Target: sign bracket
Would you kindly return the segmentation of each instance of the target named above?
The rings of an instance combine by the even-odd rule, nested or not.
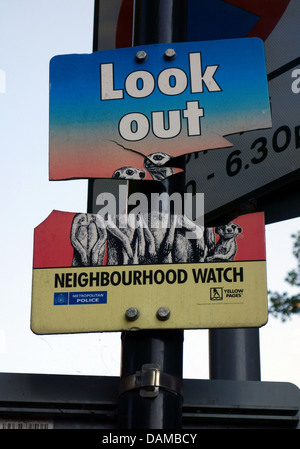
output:
[[[137,371],[135,374],[127,376],[120,381],[120,388],[119,393],[120,395],[130,390],[139,389],[139,393],[141,397],[154,398],[158,396],[160,388],[167,390],[173,393],[182,395],[182,382],[174,376],[168,374],[161,371],[159,365],[155,364],[144,364],[141,369],[141,371]]]

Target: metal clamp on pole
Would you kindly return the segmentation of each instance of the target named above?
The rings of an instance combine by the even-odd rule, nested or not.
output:
[[[182,395],[182,384],[181,380],[171,375],[164,373],[160,371],[160,366],[156,364],[143,364],[141,371],[138,371],[134,374],[121,379],[120,384],[120,395],[130,390],[139,389],[139,393],[141,397],[148,397],[154,398],[158,396],[160,388],[167,390],[175,394]]]

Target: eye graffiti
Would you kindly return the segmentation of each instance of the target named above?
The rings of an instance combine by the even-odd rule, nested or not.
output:
[[[119,179],[132,179],[137,180],[144,179],[146,175],[144,171],[134,167],[122,167],[118,169],[113,173],[112,178]]]
[[[125,150],[130,151],[136,153],[140,155],[144,158],[144,168],[151,176],[153,180],[160,181],[174,174],[174,169],[171,167],[166,167],[165,164],[167,164],[173,156],[163,152],[155,152],[150,154],[146,156],[139,152],[130,148],[124,146],[115,141],[111,141],[117,145],[121,147]],[[142,170],[135,167],[129,166],[125,166],[121,167],[114,171],[112,178],[123,179],[129,179],[138,180],[146,178],[146,172]]]

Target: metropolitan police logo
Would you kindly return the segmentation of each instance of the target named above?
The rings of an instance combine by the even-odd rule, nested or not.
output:
[[[68,305],[68,293],[54,293],[54,305]]]

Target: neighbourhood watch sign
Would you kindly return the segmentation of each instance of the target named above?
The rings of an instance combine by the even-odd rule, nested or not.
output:
[[[186,230],[191,229],[186,216],[180,226],[175,227],[175,218],[178,222],[185,217],[172,216],[172,227],[163,226],[164,214],[159,215],[152,227],[148,227],[149,219],[146,215],[117,217],[117,225],[110,221],[103,227],[103,219],[100,214],[88,214],[54,211],[34,230],[33,282],[31,319],[31,329],[38,334],[115,331],[135,329],[175,329],[243,327],[259,327],[267,322],[267,294],[264,225],[263,213],[248,214],[239,217],[234,221],[214,228],[202,229],[193,224],[198,237],[192,240],[186,237]]]

